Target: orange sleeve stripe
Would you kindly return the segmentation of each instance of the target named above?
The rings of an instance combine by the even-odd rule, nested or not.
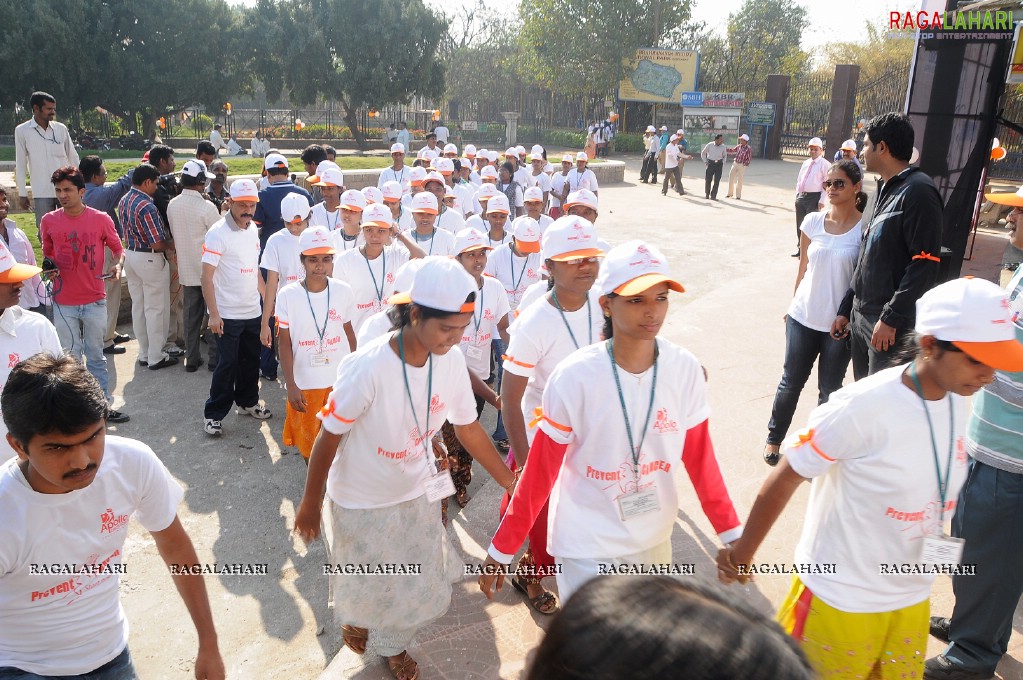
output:
[[[335,403],[332,398],[321,410],[321,414],[325,417],[330,416],[335,418],[347,424],[355,423],[354,419],[350,420],[342,417],[335,412]]]
[[[798,442],[795,446],[800,446],[808,443],[816,454],[829,462],[835,462],[835,459],[825,454],[813,441],[814,430],[811,429],[806,432],[798,435]]]
[[[558,430],[563,432],[568,433],[572,432],[572,428],[568,426],[558,423],[545,415],[541,415],[542,419],[551,425]]]
[[[535,365],[524,363],[516,360],[515,358],[508,355],[502,355],[502,359],[524,368],[535,368]]]
[[[940,258],[932,255],[922,250],[919,255],[915,255],[910,259],[917,260],[921,259],[928,260],[940,263]]]
[[[203,254],[208,253],[213,254],[218,256],[222,256],[222,253],[215,251],[212,250],[208,248],[207,248],[204,243],[202,249]]]

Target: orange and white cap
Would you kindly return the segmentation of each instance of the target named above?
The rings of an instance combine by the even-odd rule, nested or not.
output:
[[[510,212],[509,204],[507,196],[504,194],[499,192],[487,202],[485,211],[487,214],[494,213],[502,213],[509,214]]]
[[[411,186],[422,186],[427,175],[427,170],[421,166],[413,167],[410,171],[410,182]]]
[[[459,255],[463,253],[482,249],[493,250],[493,249],[484,233],[470,227],[463,229],[456,234],[455,245],[455,253]]]
[[[488,150],[487,155],[487,160],[491,163],[495,163],[499,159],[500,155],[497,151],[493,150]]]
[[[361,211],[365,210],[368,204],[366,198],[362,192],[357,190],[347,190],[340,195],[340,207],[352,211]]]
[[[428,183],[433,182],[439,182],[442,186],[446,184],[444,178],[442,174],[438,172],[429,172],[426,176],[423,181],[424,188]]]
[[[443,154],[446,156],[457,157],[458,151],[457,146],[452,143],[447,143],[443,148]]]
[[[385,182],[381,188],[382,198],[383,202],[396,202],[400,201],[404,193],[403,189],[400,183],[392,180],[392,181]]]
[[[391,301],[398,293],[408,293],[411,289],[413,283],[417,273],[428,260],[433,258],[418,258],[420,259],[409,260],[404,264],[395,272],[393,285],[394,293],[386,302],[393,304]]]
[[[287,158],[281,154],[271,153],[264,158],[264,170],[279,169],[287,170],[289,168]]]
[[[332,244],[329,232],[327,228],[322,226],[314,226],[306,229],[302,232],[299,238],[300,252],[303,255],[335,254],[336,250]]]
[[[325,160],[320,162],[317,166],[314,174],[307,177],[307,180],[310,184],[314,184],[319,181],[325,171],[329,168],[333,168],[340,172],[341,172],[341,168],[333,161]],[[343,175],[342,180],[337,186],[343,186]]]
[[[507,158],[509,157],[513,158],[518,159],[518,153],[515,147],[510,147],[504,152],[503,156]]]
[[[601,294],[636,295],[657,284],[668,283],[669,289],[679,292],[684,292],[684,287],[672,277],[666,257],[656,247],[639,240],[632,240],[613,248],[608,252],[600,270],[596,284]]]
[[[575,158],[575,162],[583,161],[584,162],[588,162],[589,158],[585,151],[581,151],[576,154]]]
[[[449,313],[463,313],[475,311],[475,297],[478,293],[476,282],[460,263],[448,258],[433,257],[424,259],[408,290],[391,296],[387,301],[390,305],[411,303]]]
[[[393,143],[390,148],[390,153],[393,154],[398,153],[405,154],[405,149],[404,144],[400,143]]]
[[[544,148],[540,144],[535,144],[531,147],[530,152],[532,154],[538,154],[542,156],[544,152]]]
[[[512,232],[515,240],[515,244],[519,251],[526,253],[539,253],[541,249],[540,245],[541,231],[538,221],[528,216],[521,216],[513,222]]]
[[[315,181],[311,183],[315,186],[324,187],[340,187],[344,186],[344,182],[343,173],[339,167],[327,167],[319,171]]]
[[[496,169],[492,166],[488,165],[481,169],[480,174],[481,179],[484,180],[490,179],[497,180],[498,178],[498,173]]]
[[[1013,372],[1023,371],[1023,345],[1016,340],[1014,316],[1004,289],[987,280],[970,277],[951,280],[933,288],[917,300],[915,330],[921,336],[929,335],[941,340],[950,342],[972,358],[995,369]]]
[[[477,156],[477,148],[472,144],[466,144],[463,150],[464,155],[468,158],[473,159]]]
[[[29,279],[43,271],[40,267],[24,264],[17,262],[8,247],[0,240],[0,283],[9,284],[21,282]]]
[[[431,160],[438,157],[439,153],[436,151],[427,147],[423,147],[417,154],[417,158],[427,160]]]
[[[516,145],[515,148],[516,155],[521,157],[522,156],[526,155],[526,149],[521,145]]]
[[[544,260],[562,261],[582,257],[603,257],[604,251],[600,248],[595,226],[587,219],[577,216],[563,216],[551,223],[544,232],[541,240],[542,248],[542,255]]]
[[[361,191],[368,204],[383,203],[384,198],[381,190],[374,186],[369,186],[362,189]]]
[[[840,151],[844,151],[849,150],[855,152],[857,151],[857,146],[855,140],[849,139],[843,142],[840,147]]]
[[[481,205],[498,195],[502,195],[501,193],[494,184],[482,184],[477,191],[476,198],[481,204]]]
[[[598,207],[597,197],[593,192],[587,189],[580,189],[569,194],[563,207],[566,211],[576,205],[583,205],[591,208],[596,211]]]
[[[435,215],[438,214],[439,210],[436,196],[432,193],[423,191],[412,197],[410,209],[414,213],[423,213]]]
[[[389,207],[382,204],[374,204],[366,207],[362,215],[360,227],[391,227],[393,224],[393,218]]]
[[[567,163],[571,164],[574,163],[574,157],[570,154],[564,154],[561,160],[562,163]]]
[[[297,223],[307,219],[311,211],[308,200],[305,196],[296,192],[293,192],[286,195],[281,202],[281,217],[285,223]]]
[[[454,171],[454,165],[451,158],[438,158],[436,164],[436,170],[442,175],[451,175]]]
[[[529,155],[529,162],[540,161],[544,161],[542,153],[535,152],[530,154]]]
[[[543,190],[536,185],[525,190],[523,194],[523,202],[543,202]]]
[[[258,189],[254,181],[249,179],[238,179],[233,182],[230,187],[229,193],[232,200],[258,201]]]

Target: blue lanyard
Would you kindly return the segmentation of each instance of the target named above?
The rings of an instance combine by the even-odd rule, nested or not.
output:
[[[429,253],[428,251],[427,256],[432,255],[432,252],[435,240],[435,236],[437,232],[437,228],[435,225],[429,237],[430,243]],[[417,243],[421,243],[423,241],[427,238],[421,238],[416,228],[414,226],[411,232]]]
[[[562,306],[556,295],[556,293],[553,289],[551,292],[552,299],[556,306],[567,330],[576,349],[580,348],[565,314]],[[592,311],[588,294],[587,292],[586,303],[588,315],[588,326],[589,340],[587,344],[592,344]],[[618,377],[616,371],[615,376],[617,382]]]
[[[329,321],[330,303],[330,286],[328,281],[326,291],[327,295],[326,297],[327,303],[325,316],[322,328],[321,330],[312,304],[307,281],[303,281],[303,286],[316,331],[318,335],[320,352],[323,352],[323,344],[325,335]]]
[[[937,446],[932,423],[926,401],[923,395],[922,387],[917,375],[914,361],[910,366],[909,372],[917,394],[921,400],[927,421],[938,483],[938,488],[941,504],[940,514],[942,525],[944,521],[945,505],[952,462],[955,436],[954,429],[954,413],[951,392],[947,397],[949,408],[950,431],[948,455],[944,478],[942,476]]]
[[[480,312],[478,320],[474,311],[473,315],[474,331],[475,337],[478,338],[479,332],[479,328],[482,322],[485,311],[483,303],[483,294],[485,286],[481,285],[479,289],[479,294],[478,299]]]
[[[412,415],[428,460],[431,453],[430,445],[428,444],[430,412],[430,405],[432,397],[432,353],[429,354],[428,363],[429,364],[428,375],[427,404],[425,430],[419,430],[419,423],[411,393],[410,386],[405,359],[404,347],[403,328],[398,334],[397,342],[399,351],[399,356],[402,364],[403,376],[407,395]]]
[[[605,343],[609,355],[625,424],[627,436],[631,452],[635,479],[639,480],[639,457],[641,448],[643,444],[653,410],[657,379],[657,368],[659,351],[655,340],[653,368],[653,373],[648,410],[638,447],[634,442],[630,421],[615,361],[613,347],[613,340],[609,339]]]
[[[524,276],[525,271],[528,264],[528,255],[525,257],[517,282],[516,281],[514,273],[514,254],[511,247],[509,247],[510,270],[512,283],[512,293],[517,292]]]
[[[362,253],[368,269],[371,275],[373,282],[374,291],[378,302],[382,303],[383,297],[383,293],[386,282],[386,250],[382,249],[381,253],[382,263],[382,279],[378,288],[375,275],[370,264],[370,260],[366,254],[366,250],[364,247]]]

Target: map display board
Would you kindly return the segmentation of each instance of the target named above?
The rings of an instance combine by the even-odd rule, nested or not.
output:
[[[638,49],[635,58],[627,63],[628,76],[619,83],[619,100],[667,103],[678,103],[682,92],[695,90],[699,68],[699,52],[653,49]]]

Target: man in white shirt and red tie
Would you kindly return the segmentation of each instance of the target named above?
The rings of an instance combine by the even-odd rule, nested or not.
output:
[[[816,212],[823,208],[823,182],[826,177],[830,165],[823,155],[823,141],[818,137],[813,137],[808,143],[808,150],[809,158],[801,164],[797,179],[797,192],[795,202],[797,248],[791,257],[799,257],[799,241],[800,227],[805,216],[809,213]]]
[[[741,196],[744,174],[751,162],[752,158],[752,148],[749,144],[749,136],[745,134],[740,135],[738,145],[727,150],[729,155],[734,154],[733,162],[729,174],[729,181],[728,192],[725,198],[732,198],[734,193],[736,200],[741,200]]]

